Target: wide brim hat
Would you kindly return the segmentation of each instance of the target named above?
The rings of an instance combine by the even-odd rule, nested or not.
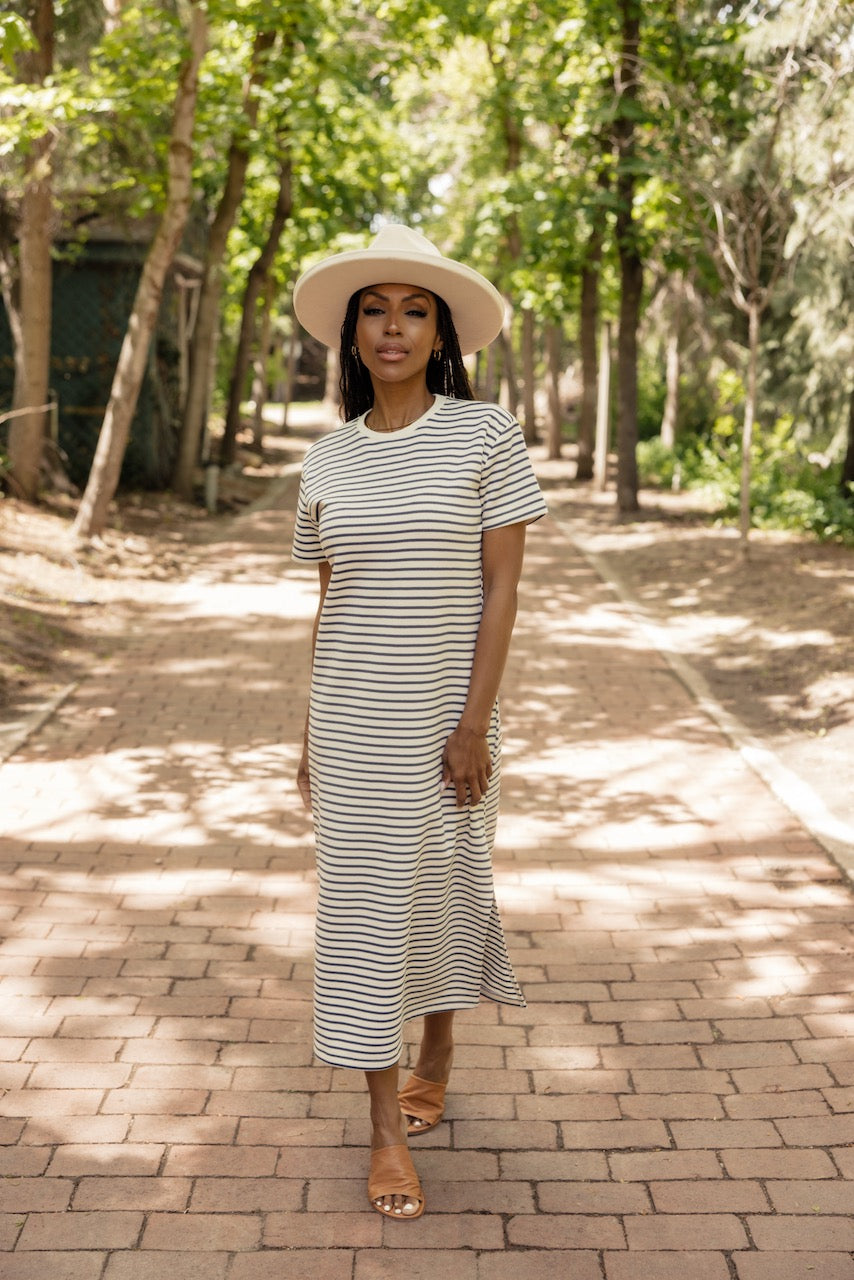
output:
[[[301,325],[314,337],[329,347],[339,348],[347,303],[353,294],[371,286],[386,284],[411,284],[441,297],[449,307],[462,354],[471,354],[489,345],[502,329],[505,315],[504,301],[496,288],[477,271],[443,255],[437,247],[418,231],[399,224],[387,224],[381,228],[367,248],[340,253],[325,259],[306,270],[296,283],[293,296],[294,311]]]

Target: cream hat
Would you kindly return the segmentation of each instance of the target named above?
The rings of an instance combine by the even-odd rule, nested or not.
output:
[[[329,347],[338,348],[347,304],[352,294],[367,287],[386,283],[412,284],[440,296],[449,306],[463,355],[474,353],[492,342],[503,326],[505,310],[503,300],[497,289],[480,273],[445,256],[421,233],[400,224],[384,225],[367,248],[334,255],[307,269],[296,283],[293,296],[294,311],[299,321],[308,332]]]

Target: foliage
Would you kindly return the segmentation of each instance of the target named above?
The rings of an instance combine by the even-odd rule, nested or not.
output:
[[[15,58],[23,52],[33,48],[34,41],[28,25],[20,15],[13,13],[2,13],[0,17],[0,60],[10,72],[14,69]]]
[[[854,486],[847,495],[840,489],[838,468],[798,437],[790,417],[780,418],[768,431],[758,430],[752,450],[751,504],[756,527],[810,534],[824,541],[842,541],[854,546]],[[728,522],[737,518],[739,509],[740,454],[737,420],[730,413],[718,419],[708,437],[686,436],[672,450],[663,445],[659,436],[640,443],[638,451],[639,467],[644,485],[696,491],[709,501],[719,516]]]
[[[760,423],[791,419],[794,454],[759,427],[753,493],[759,523],[773,519],[772,506],[802,527],[839,525],[831,476],[804,459],[817,449],[842,450],[854,361],[854,275],[850,230],[854,216],[854,98],[845,91],[854,60],[849,7],[843,0],[751,0],[735,6],[650,0],[642,6],[639,96],[631,101],[614,88],[620,49],[620,0],[261,0],[206,0],[212,37],[201,75],[194,152],[195,228],[200,243],[224,183],[229,141],[244,129],[240,106],[254,38],[263,30],[277,33],[259,89],[259,117],[244,139],[251,158],[246,193],[230,239],[223,282],[219,380],[225,382],[247,274],[266,236],[284,148],[293,164],[293,211],[275,264],[277,331],[285,330],[290,288],[300,269],[322,254],[357,243],[384,218],[411,222],[494,280],[539,325],[560,324],[569,363],[577,364],[581,272],[598,253],[601,318],[614,320],[618,310],[617,183],[616,126],[630,114],[635,129],[633,226],[644,261],[646,295],[638,374],[642,465],[666,483],[674,465],[656,444],[664,400],[664,353],[675,313],[655,300],[680,273],[691,301],[683,307],[679,461],[686,484],[693,468],[728,494],[736,449],[722,437],[721,419],[742,414],[738,395],[715,396],[724,370],[739,388],[748,336],[708,239],[714,200],[692,200],[690,191],[752,199],[758,179],[781,183],[779,263],[763,262],[764,280],[779,267],[778,287],[763,320],[757,411]],[[55,75],[38,89],[17,79],[30,39],[27,23],[14,13],[0,15],[0,162],[4,169],[3,202],[12,228],[31,146],[49,130],[59,226],[85,226],[94,214],[153,222],[163,203],[171,104],[184,46],[181,0],[129,0],[109,23],[97,0],[57,1]],[[786,110],[770,110],[785,90]]]

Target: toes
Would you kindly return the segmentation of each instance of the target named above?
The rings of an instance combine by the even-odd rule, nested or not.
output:
[[[407,1199],[395,1196],[390,1198],[379,1197],[373,1201],[374,1206],[381,1212],[385,1214],[401,1216],[411,1216],[416,1213],[420,1205],[420,1201]]]

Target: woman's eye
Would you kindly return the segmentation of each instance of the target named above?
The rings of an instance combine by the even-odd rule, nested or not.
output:
[[[422,318],[425,318],[427,314],[426,311],[419,309],[412,309],[407,313],[410,315]]]
[[[382,314],[381,308],[375,306],[373,307],[365,307],[363,310],[363,314],[366,316],[371,316],[375,315]]]

